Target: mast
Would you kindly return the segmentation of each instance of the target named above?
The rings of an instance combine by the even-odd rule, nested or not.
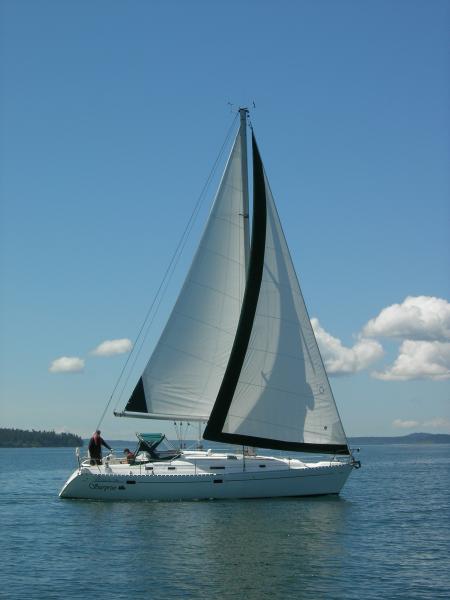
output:
[[[248,174],[247,143],[247,117],[249,110],[245,107],[239,108],[240,120],[241,152],[242,185],[243,187],[243,215],[244,241],[244,261],[246,274],[248,273],[250,246],[249,221],[249,197]]]

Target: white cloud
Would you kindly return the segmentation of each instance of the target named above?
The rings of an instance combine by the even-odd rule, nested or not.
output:
[[[443,380],[450,378],[450,343],[406,340],[401,344],[399,354],[393,365],[387,368],[382,372],[377,372],[371,373],[375,378],[385,380],[399,380],[420,379]]]
[[[397,428],[410,429],[419,427],[428,428],[450,428],[450,419],[441,417],[437,417],[430,420],[425,421],[421,422],[415,420],[411,420],[395,419],[392,423],[393,426]]]
[[[131,351],[132,347],[132,343],[129,339],[123,338],[124,339],[106,340],[98,345],[91,353],[96,356],[109,356],[126,353]]]
[[[430,296],[409,296],[400,304],[394,304],[383,309],[378,316],[368,322],[363,329],[362,336],[375,337],[379,336],[428,341],[437,340],[441,341],[450,340],[450,303],[444,299]]]
[[[65,373],[63,372],[75,373],[83,371],[85,363],[85,361],[78,357],[68,357],[64,356],[59,358],[52,361],[48,370],[52,373]]]
[[[407,420],[397,419],[393,421],[392,425],[397,428],[408,428],[406,429],[417,427],[420,423],[417,421],[411,420]]]
[[[450,419],[447,418],[437,417],[423,423],[424,426],[432,428],[441,428],[450,427]]]
[[[361,338],[350,348],[343,346],[341,341],[328,333],[320,325],[318,319],[312,318],[311,323],[324,360],[325,366],[329,374],[339,375],[353,373],[363,370],[383,355],[383,350],[378,341]]]

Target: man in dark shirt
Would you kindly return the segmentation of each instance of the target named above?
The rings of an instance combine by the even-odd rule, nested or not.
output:
[[[91,464],[102,464],[102,445],[106,447],[110,450],[112,450],[110,446],[105,441],[101,436],[101,431],[97,430],[90,439],[88,448],[89,454],[91,460]]]

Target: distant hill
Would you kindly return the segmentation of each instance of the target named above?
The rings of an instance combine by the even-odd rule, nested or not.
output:
[[[413,433],[403,436],[381,437],[350,437],[349,440],[351,444],[438,444],[443,443],[450,444],[450,434]]]
[[[17,429],[0,428],[0,447],[11,447],[15,448],[36,447],[72,447],[83,446],[83,441],[81,437],[70,433],[56,433],[53,431],[32,431]]]

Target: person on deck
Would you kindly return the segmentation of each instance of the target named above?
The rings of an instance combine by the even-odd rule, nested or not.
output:
[[[89,442],[88,450],[89,452],[89,456],[91,460],[91,464],[102,464],[102,445],[106,447],[110,450],[113,450],[109,445],[101,436],[101,431],[97,429],[94,433]]]
[[[135,456],[133,452],[132,452],[127,448],[125,448],[123,452],[124,452],[125,458],[127,463],[130,464],[134,464],[134,460]]]

